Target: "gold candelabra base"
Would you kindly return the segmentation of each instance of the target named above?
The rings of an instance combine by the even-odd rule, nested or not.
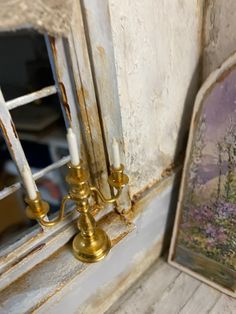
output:
[[[35,200],[25,199],[28,204],[26,212],[29,218],[38,220],[43,226],[52,226],[61,221],[64,217],[64,213],[65,205],[68,200],[73,201],[76,205],[75,209],[80,213],[77,224],[79,230],[78,234],[74,237],[72,247],[74,255],[77,259],[83,262],[90,263],[99,261],[105,257],[109,252],[111,248],[111,243],[109,238],[105,231],[96,226],[96,222],[90,211],[91,210],[90,201],[91,197],[95,194],[100,198],[103,203],[115,203],[121,194],[122,189],[129,181],[128,176],[124,174],[124,168],[123,164],[119,169],[111,168],[111,173],[108,180],[110,186],[117,190],[117,192],[115,196],[109,199],[105,198],[103,194],[95,187],[90,185],[88,173],[81,163],[77,166],[75,166],[70,163],[68,165],[69,171],[66,180],[69,185],[69,192],[63,199],[58,217],[52,221],[48,221],[46,218],[49,208],[48,204],[41,200],[40,193]]]
[[[105,231],[99,228],[96,228],[92,237],[85,237],[80,233],[79,233],[74,237],[72,245],[73,252],[75,257],[79,260],[83,262],[89,263],[93,263],[102,260],[109,252],[111,248],[111,243],[109,238]]]

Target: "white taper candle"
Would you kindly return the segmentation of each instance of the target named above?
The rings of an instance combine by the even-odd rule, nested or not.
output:
[[[28,166],[26,164],[23,168],[22,173],[22,177],[29,199],[33,200],[36,199],[37,195],[37,192],[34,179],[33,178],[32,173]]]
[[[72,165],[77,166],[79,165],[80,161],[79,146],[74,132],[73,132],[72,128],[68,128],[67,132],[67,136],[68,146],[71,158],[71,161]]]
[[[120,158],[119,144],[118,143],[116,139],[114,137],[113,139],[112,145],[113,155],[113,166],[115,169],[119,169],[121,165]]]

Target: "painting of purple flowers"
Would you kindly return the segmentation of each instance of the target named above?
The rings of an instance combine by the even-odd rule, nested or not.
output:
[[[183,191],[180,203],[180,214],[178,222],[178,230],[176,238],[174,260],[178,263],[222,286],[236,292],[236,68],[232,67],[212,84],[206,92],[194,116],[192,124],[192,134],[189,153],[186,161],[183,182]]]

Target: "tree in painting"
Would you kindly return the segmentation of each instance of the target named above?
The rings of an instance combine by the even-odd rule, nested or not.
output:
[[[229,125],[227,129],[226,134],[224,138],[225,149],[227,161],[227,172],[225,186],[225,198],[226,202],[236,202],[236,194],[235,190],[236,186],[236,180],[234,172],[236,164],[235,144],[236,142],[236,125],[234,124],[234,120],[230,116],[229,121]]]
[[[190,193],[189,192],[190,199],[187,201],[193,202],[198,200],[194,200],[195,193],[196,189],[201,187],[202,182],[201,180],[201,176],[199,176],[199,168],[203,154],[204,144],[204,133],[206,128],[205,123],[205,116],[202,116],[200,120],[198,131],[197,131],[195,139],[195,144],[193,148],[192,161],[192,162],[189,179]]]
[[[223,147],[222,143],[218,142],[217,144],[218,154],[218,163],[217,163],[219,171],[218,178],[217,188],[216,197],[216,204],[219,205],[221,195],[222,179],[222,161]]]

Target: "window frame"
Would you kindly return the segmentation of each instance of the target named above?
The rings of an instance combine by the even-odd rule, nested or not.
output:
[[[83,155],[86,159],[89,166],[92,181],[98,185],[104,193],[111,193],[106,182],[108,170],[101,127],[92,75],[88,50],[80,5],[76,0],[76,5],[73,22],[68,36],[65,38],[60,37],[54,38],[45,35],[47,46],[52,67],[56,81],[58,91],[62,101],[65,93],[69,103],[75,103],[71,108],[79,107],[79,117],[81,128],[84,132],[82,135],[84,144]],[[43,232],[38,232],[25,233],[22,237],[22,244],[14,243],[8,246],[5,253],[0,258],[0,290],[4,288],[42,261],[68,242],[77,231],[74,222],[79,217],[77,212],[72,215],[53,227],[49,228],[42,227]],[[65,158],[52,166],[47,167],[46,172],[67,162],[70,157]],[[72,115],[72,125],[79,132],[79,125],[77,124],[77,114],[75,110]],[[39,173],[35,174],[33,178],[37,178],[45,174],[45,168]],[[20,186],[18,182],[11,188],[16,191]],[[6,192],[9,196],[12,192],[8,187]],[[61,89],[63,84],[64,90]]]

